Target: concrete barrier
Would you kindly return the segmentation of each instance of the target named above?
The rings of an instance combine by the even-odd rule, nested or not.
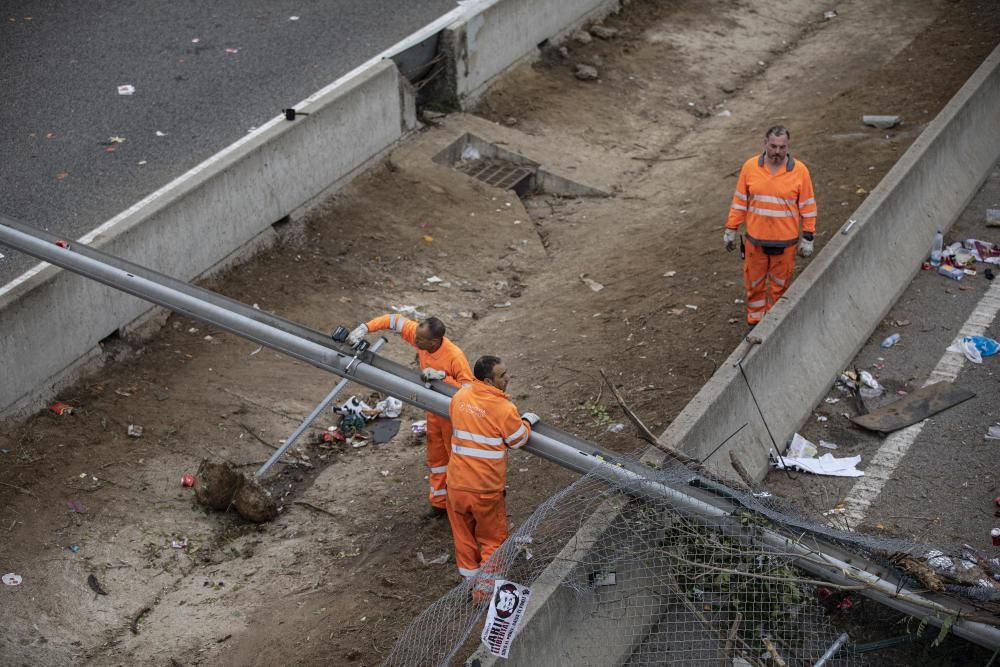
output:
[[[448,27],[443,36],[449,56],[449,76],[456,99],[463,109],[476,100],[497,77],[508,69],[524,61],[537,57],[540,44],[547,40],[555,40],[576,29],[586,22],[603,16],[620,8],[619,0],[483,0],[465,5],[465,15]]]
[[[732,477],[728,452],[738,452],[751,475],[760,480],[766,472],[772,435],[782,449],[919,271],[938,229],[947,230],[966,206],[1000,157],[1000,47],[992,53],[887,174],[841,229],[835,230],[826,245],[754,331],[762,341],[761,345],[741,344],[662,435],[661,439],[700,461],[744,423],[751,424],[704,463]]]
[[[838,231],[753,333],[763,339],[759,345],[741,344],[659,438],[675,447],[732,477],[728,451],[737,452],[754,477],[763,478],[772,436],[783,447],[909,284],[927,255],[936,230],[949,228],[971,200],[1000,157],[1000,48],[995,50],[889,172],[848,222]],[[593,619],[586,615],[600,604],[598,591],[582,598],[565,585],[577,572],[566,564],[567,559],[556,559],[538,578],[539,585],[507,664],[622,664],[618,654],[607,650],[603,658],[581,661],[578,647],[592,647]],[[611,530],[623,517],[606,503],[568,543],[585,549],[570,554],[574,562],[594,562],[595,536]],[[656,608],[630,622],[602,626],[600,635],[606,647],[620,647],[655,620]],[[465,662],[470,667],[491,665],[497,662],[482,647]],[[663,463],[665,454],[650,448],[643,459],[652,464]],[[722,449],[709,457],[714,448],[746,423],[750,423]]]
[[[272,225],[357,173],[416,126],[413,94],[391,60],[364,65],[298,106],[311,114],[290,122],[278,117],[80,239],[102,250],[186,281],[197,277],[270,229]],[[0,415],[6,416],[31,407],[74,378],[75,371],[99,354],[99,342],[150,310],[150,304],[49,265],[40,265],[0,289],[0,355],[5,377],[0,387]]]

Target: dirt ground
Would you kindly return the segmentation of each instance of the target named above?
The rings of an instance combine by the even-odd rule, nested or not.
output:
[[[738,166],[760,146],[765,127],[782,122],[792,129],[792,151],[812,169],[820,208],[819,249],[1000,40],[1000,7],[988,1],[840,2],[830,20],[811,2],[635,1],[605,24],[621,31],[610,40],[567,41],[568,58],[554,51],[504,77],[471,115],[453,115],[424,131],[303,221],[285,227],[278,245],[206,286],[320,330],[356,323],[404,304],[441,317],[471,359],[490,352],[508,360],[515,402],[556,425],[624,452],[640,446],[632,431],[607,432],[623,415],[601,383],[598,369],[605,368],[632,407],[659,433],[710,376],[744,333],[739,259],[722,250],[721,233]],[[0,589],[0,662],[14,665],[377,664],[415,614],[457,583],[447,523],[421,519],[427,508],[422,442],[408,433],[419,413],[407,407],[400,435],[383,446],[320,446],[311,435],[293,454],[304,465],[285,465],[271,482],[285,506],[277,520],[260,526],[201,509],[179,479],[207,455],[254,470],[337,381],[327,374],[182,317],[174,316],[150,339],[109,344],[105,368],[58,397],[77,409],[69,416],[46,411],[0,427],[0,569],[24,576],[23,585]],[[466,131],[537,160],[556,174],[612,193],[609,197],[518,196],[491,188],[430,159]],[[515,525],[574,475],[522,452],[509,462],[509,509]],[[900,128],[883,132],[860,124],[864,113],[895,113],[905,118]],[[407,363],[415,357],[403,342],[391,338],[384,353]],[[577,81],[572,74],[577,62],[596,65],[599,81]],[[143,426],[142,438],[126,436],[129,423]],[[580,277],[584,275],[604,287],[595,292]],[[422,564],[448,553],[444,564]],[[87,584],[91,574],[106,595]]]

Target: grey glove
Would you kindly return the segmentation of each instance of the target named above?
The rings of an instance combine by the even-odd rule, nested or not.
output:
[[[350,345],[354,346],[361,342],[368,333],[368,327],[363,323],[349,333],[347,340]]]
[[[428,367],[421,371],[421,377],[424,382],[430,382],[436,380],[442,380],[447,376],[447,372]]]
[[[798,245],[798,254],[802,257],[809,257],[813,253],[814,247],[814,243],[812,238],[807,238],[804,234]]]
[[[730,252],[736,248],[736,230],[727,228],[724,233],[724,239],[725,249]]]
[[[534,426],[541,420],[537,414],[530,412],[526,412],[521,415],[521,419],[527,422],[530,426]]]

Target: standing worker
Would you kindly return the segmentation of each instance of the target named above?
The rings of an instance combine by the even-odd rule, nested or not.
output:
[[[459,390],[453,397],[449,408],[453,428],[449,477],[448,514],[454,540],[457,564],[460,574],[468,580],[474,581],[472,591],[473,600],[479,603],[490,598],[493,586],[493,577],[480,575],[484,565],[508,536],[505,494],[507,449],[517,449],[528,441],[532,426],[538,422],[538,416],[530,412],[519,416],[518,411],[505,392],[508,382],[507,368],[497,356],[483,356],[476,361],[474,369],[475,381]]]
[[[467,359],[462,350],[445,336],[446,328],[443,322],[435,317],[429,317],[419,325],[399,314],[385,314],[360,325],[349,334],[348,342],[355,346],[367,333],[388,329],[395,331],[417,349],[422,381],[427,382],[439,380],[457,387],[473,382],[474,378]],[[426,446],[426,458],[429,471],[429,499],[431,506],[428,517],[437,519],[447,514],[447,474],[452,433],[452,427],[449,419],[427,412]]]
[[[785,292],[793,275],[796,246],[801,257],[812,255],[817,216],[817,209],[812,182],[806,165],[789,154],[790,131],[779,125],[766,130],[763,153],[749,158],[742,166],[729,212],[723,241],[727,251],[735,250],[737,230],[741,224],[746,223],[744,282],[746,293],[747,321],[751,329],[758,324],[764,315]]]

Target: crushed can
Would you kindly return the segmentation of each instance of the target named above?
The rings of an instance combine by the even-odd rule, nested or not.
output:
[[[181,479],[183,487],[194,487],[195,483],[195,479],[194,475],[190,474],[184,474]]]

